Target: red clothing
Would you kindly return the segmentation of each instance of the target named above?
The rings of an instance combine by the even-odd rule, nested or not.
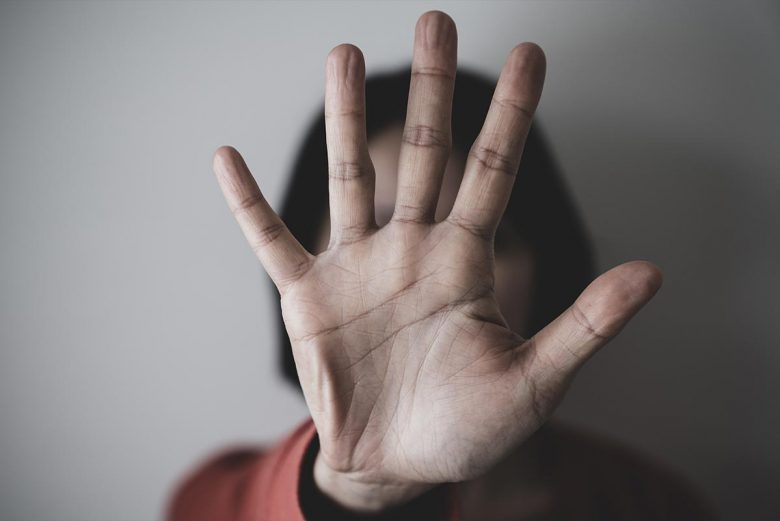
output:
[[[354,519],[349,513],[342,511],[316,490],[313,483],[313,462],[317,447],[316,430],[309,419],[269,452],[263,452],[256,449],[232,450],[211,459],[184,479],[177,489],[168,507],[167,518],[171,521],[309,521]],[[459,521],[453,487],[443,487],[400,509],[375,518],[401,520],[424,519],[428,521]]]
[[[441,486],[404,506],[370,520],[457,521],[461,519],[539,520],[703,520],[716,518],[705,501],[674,473],[630,450],[549,421],[521,447],[522,464],[511,456],[497,466],[495,476],[469,483],[470,487],[459,487],[458,495],[454,485]],[[310,419],[268,452],[254,448],[228,451],[211,459],[184,479],[172,497],[167,514],[168,521],[335,521],[370,519],[357,517],[341,509],[318,491],[313,481],[313,463],[318,450],[318,437]],[[524,483],[519,468],[530,471]]]

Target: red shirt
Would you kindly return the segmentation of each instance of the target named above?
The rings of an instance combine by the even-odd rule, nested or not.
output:
[[[534,456],[539,472],[533,475],[533,485],[544,485],[544,494],[520,493],[511,479],[482,485],[482,490],[510,487],[514,492],[474,502],[467,488],[459,491],[455,485],[441,486],[402,507],[375,517],[360,517],[343,510],[318,491],[313,482],[313,465],[318,449],[318,441],[313,423],[309,420],[267,452],[254,448],[229,450],[210,459],[183,479],[172,498],[167,511],[168,521],[276,521],[393,520],[458,521],[464,516],[470,519],[584,519],[701,520],[715,517],[706,502],[679,476],[629,449],[550,422],[522,445]]]
[[[318,447],[316,431],[310,419],[269,451],[265,452],[255,449],[231,450],[214,457],[185,477],[177,489],[168,507],[167,518],[171,521],[327,521],[350,519],[362,519],[342,510],[318,491],[313,482],[313,463]],[[443,486],[401,508],[369,519],[392,520],[459,521],[455,500],[454,486]]]

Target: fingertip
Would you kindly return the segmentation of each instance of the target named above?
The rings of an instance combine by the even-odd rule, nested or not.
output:
[[[326,67],[327,73],[326,75],[327,79],[326,88],[332,92],[337,92],[345,88],[349,93],[358,90],[362,86],[365,76],[365,64],[362,52],[359,48],[351,44],[345,43],[336,46],[328,54]]]
[[[417,27],[424,26],[431,24],[436,24],[447,25],[451,27],[455,26],[454,20],[445,12],[438,10],[430,10],[419,16],[417,23]]]
[[[233,163],[237,157],[240,157],[239,152],[233,147],[229,145],[221,145],[215,151],[213,157],[213,168],[215,172],[223,170],[225,166]]]
[[[330,69],[349,69],[364,63],[364,57],[362,51],[355,45],[348,43],[343,43],[336,46],[328,53],[327,60],[327,64]]]
[[[546,55],[540,46],[532,42],[524,42],[517,45],[511,50],[507,61],[515,71],[532,72],[538,77],[543,80],[546,70]]]
[[[535,109],[541,97],[546,73],[546,59],[544,53],[536,43],[525,42],[516,46],[511,50],[501,73],[497,88],[503,96],[523,103]]]
[[[542,48],[534,42],[523,42],[516,45],[512,50],[510,54],[517,55],[519,58],[546,61],[546,56]]]
[[[328,55],[328,60],[341,60],[347,58],[351,56],[357,56],[362,57],[362,51],[358,47],[353,44],[349,43],[341,43],[332,48]]]
[[[457,34],[456,24],[452,18],[444,12],[436,10],[432,10],[425,13],[419,17],[415,29],[415,38],[424,48],[434,48],[446,46],[456,40]]]
[[[650,261],[640,260],[626,262],[621,267],[629,273],[630,279],[634,281],[638,293],[648,299],[652,297],[662,286],[664,277],[663,272],[660,267]]]
[[[233,146],[229,145],[221,145],[215,150],[214,155],[215,158],[219,158],[226,159],[239,154],[237,150]]]

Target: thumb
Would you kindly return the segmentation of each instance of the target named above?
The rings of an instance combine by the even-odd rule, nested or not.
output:
[[[655,294],[661,286],[663,277],[659,268],[650,262],[642,261],[633,261],[615,267],[598,277],[586,288],[572,305],[557,318],[532,338],[532,345],[538,356],[533,357],[545,366],[535,368],[542,376],[555,377],[565,376],[574,371],[599,349],[615,337],[630,320]]]

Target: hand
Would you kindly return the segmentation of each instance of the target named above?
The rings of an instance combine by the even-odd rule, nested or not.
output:
[[[493,237],[513,185],[525,138],[541,94],[545,68],[545,56],[535,44],[523,44],[513,48],[501,73],[484,126],[469,154],[461,187],[450,215],[439,223],[433,217],[451,144],[450,118],[456,62],[455,24],[445,14],[433,12],[421,16],[416,29],[409,107],[400,156],[397,201],[392,221],[378,229],[374,216],[374,174],[367,148],[364,113],[364,61],[357,47],[338,45],[328,56],[325,106],[330,179],[331,240],[327,250],[316,257],[305,251],[266,202],[239,154],[227,146],[217,151],[214,167],[224,194],[252,248],[280,291],[282,309],[305,397],[319,436],[320,450],[313,477],[320,489],[347,508],[371,513],[405,501],[438,483],[463,481],[482,474],[530,436],[549,417],[579,366],[618,332],[661,286],[661,274],[653,264],[637,261],[618,266],[596,279],[568,310],[529,340],[508,329],[494,295]]]

